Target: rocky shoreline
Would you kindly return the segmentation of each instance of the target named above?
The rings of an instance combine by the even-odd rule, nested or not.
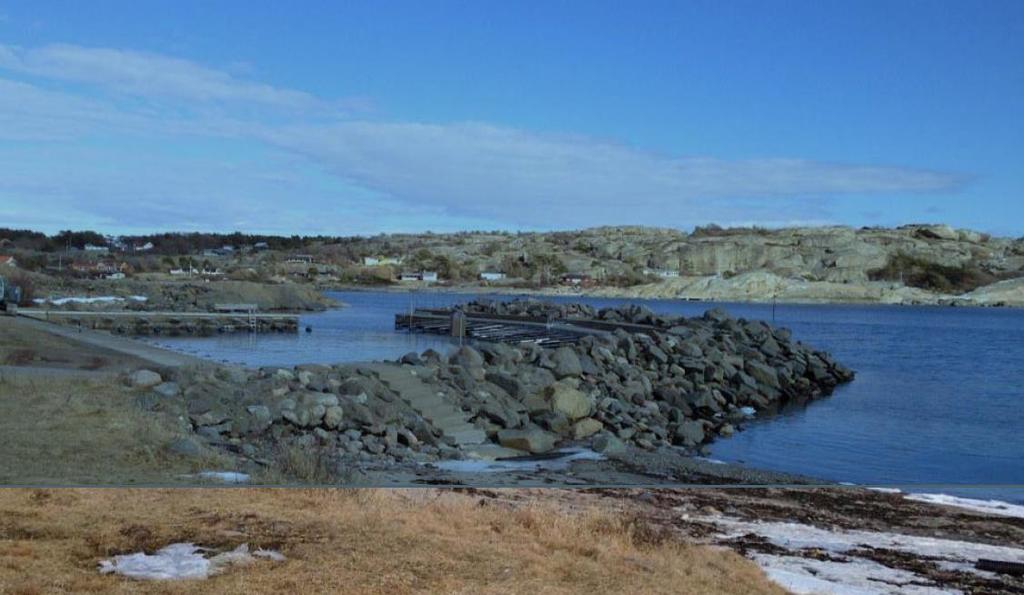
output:
[[[173,448],[184,453],[206,447],[235,452],[252,464],[269,465],[286,453],[314,453],[323,476],[345,476],[346,470],[368,464],[421,464],[453,459],[488,459],[547,454],[564,447],[586,447],[610,457],[639,452],[698,452],[706,443],[739,430],[748,417],[830,394],[836,386],[853,379],[853,373],[827,355],[793,340],[789,331],[760,322],[732,318],[719,308],[693,318],[659,316],[641,306],[597,310],[581,304],[563,305],[528,300],[508,303],[473,302],[463,307],[474,312],[584,317],[647,326],[656,331],[598,333],[584,337],[576,344],[548,350],[534,345],[481,344],[461,347],[446,357],[434,351],[407,354],[397,362],[338,365],[311,365],[253,370],[207,365],[176,370],[168,381],[153,375],[129,380],[140,388],[139,405],[145,409],[163,411],[181,419],[184,436]]]
[[[610,298],[650,300],[667,299],[704,303],[727,302],[731,303],[809,305],[874,305],[1000,308],[1024,308],[1024,279],[1012,279],[991,284],[962,295],[936,293],[889,282],[875,281],[837,283],[820,281],[807,281],[784,278],[767,271],[753,271],[732,277],[714,276],[683,277],[630,287],[606,287],[580,288],[563,286],[543,288],[471,284],[396,286],[335,285],[325,287],[325,291],[343,291],[405,293],[422,292],[509,295],[513,296]]]

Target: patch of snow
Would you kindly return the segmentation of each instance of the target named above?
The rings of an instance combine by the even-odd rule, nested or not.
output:
[[[56,305],[64,305],[70,303],[90,304],[97,303],[118,303],[128,300],[140,302],[144,302],[149,299],[145,296],[133,295],[126,298],[117,296],[102,296],[84,297],[76,296],[57,298],[36,298],[32,301],[37,304],[43,304],[48,303]]]
[[[603,455],[589,449],[579,448],[573,448],[557,451],[565,456],[554,458],[514,460],[493,460],[479,459],[447,460],[430,464],[445,471],[460,473],[483,473],[550,470],[566,470],[572,461],[585,460],[604,460]]]
[[[271,560],[271,561],[280,562],[284,561],[286,559],[284,555],[277,551],[273,550],[258,549],[251,555],[258,558],[263,558]]]
[[[727,464],[726,461],[721,460],[713,458],[700,456],[697,456],[693,459],[717,465],[722,465]]]
[[[979,558],[997,559],[1024,563],[1024,549],[956,540],[907,535],[888,532],[875,532],[859,530],[832,531],[798,523],[764,522],[750,522],[727,518],[713,519],[718,526],[727,528],[727,537],[736,537],[751,533],[762,535],[772,543],[790,550],[815,548],[839,554],[864,546],[902,551],[924,557],[953,562],[967,562],[973,564]]]
[[[755,554],[753,558],[765,571],[770,579],[789,591],[798,594],[866,595],[887,594],[934,595],[957,594],[961,591],[921,585],[921,577],[913,573],[888,567],[869,560],[857,559],[842,562],[763,554]]]
[[[225,483],[231,483],[236,484],[247,483],[251,480],[250,475],[245,473],[228,471],[203,471],[196,474],[185,477],[195,477],[203,479],[219,481]]]
[[[1009,503],[997,500],[985,500],[964,498],[943,494],[916,493],[916,494],[906,494],[905,499],[954,507],[981,513],[1018,518],[1024,518],[1024,506]]]
[[[213,479],[221,481],[225,483],[246,483],[250,481],[250,476],[247,474],[238,472],[218,471],[205,471],[198,474],[202,479]]]
[[[111,559],[100,561],[100,572],[104,574],[114,573],[138,580],[163,580],[204,579],[209,576],[211,564],[200,552],[200,548],[190,543],[170,544],[151,555],[142,552],[115,556]]]
[[[222,572],[232,566],[251,564],[260,558],[278,562],[286,558],[278,551],[258,549],[255,553],[250,553],[247,544],[242,544],[233,550],[217,554],[210,558],[205,557],[202,553],[210,551],[190,543],[177,543],[166,546],[152,555],[142,552],[116,556],[111,559],[101,561],[99,571],[103,574],[113,573],[137,580],[170,580],[203,579]]]
[[[793,552],[808,549],[824,551],[845,562],[823,562],[798,556],[754,554],[754,558],[770,576],[788,589],[798,593],[824,592],[829,593],[947,593],[934,585],[929,586],[926,579],[913,573],[895,570],[858,557],[850,552],[864,547],[900,551],[934,562],[941,568],[955,569],[983,576],[990,575],[974,568],[974,563],[980,558],[984,558],[1024,563],[1024,549],[948,539],[858,530],[833,531],[803,524],[776,522],[749,522],[733,518],[707,517],[720,528],[722,539],[732,539],[753,533],[763,537],[772,544]],[[835,586],[824,587],[818,581],[834,582]],[[913,585],[908,584],[907,576],[917,582]]]

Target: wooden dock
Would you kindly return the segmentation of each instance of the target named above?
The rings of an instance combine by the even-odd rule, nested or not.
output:
[[[22,308],[18,313],[23,316],[59,324],[97,330],[105,330],[122,335],[197,335],[206,336],[219,333],[242,332],[267,333],[298,333],[298,316],[294,314],[271,314],[252,311],[234,313],[228,312],[119,311],[87,311],[53,310]]]
[[[418,309],[410,313],[395,315],[395,330],[433,334],[489,342],[497,342],[514,344],[533,343],[546,347],[555,347],[576,343],[584,336],[607,331],[603,328],[593,328],[566,320],[549,320],[531,317],[465,314],[460,311],[444,309]]]
[[[454,338],[463,337],[482,341],[512,343],[535,343],[546,347],[577,343],[583,336],[610,333],[618,329],[633,333],[653,334],[673,331],[651,325],[599,319],[571,317],[563,318],[550,318],[510,315],[465,313],[460,310],[449,308],[419,308],[407,313],[395,314],[395,329],[450,336]],[[462,322],[452,316],[457,312],[463,317]],[[460,333],[461,327],[466,328]]]

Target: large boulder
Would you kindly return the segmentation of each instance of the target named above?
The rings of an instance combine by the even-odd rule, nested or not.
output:
[[[687,446],[695,446],[702,443],[705,438],[705,433],[703,424],[699,421],[695,420],[688,420],[681,423],[677,428],[675,434],[676,441]]]
[[[959,233],[948,225],[941,224],[939,225],[933,225],[923,226],[917,229],[916,236],[928,239],[959,240]]]
[[[334,405],[326,407],[323,419],[324,426],[330,429],[336,429],[340,427],[344,418],[344,411],[342,407],[338,405]]]
[[[767,385],[773,388],[779,388],[780,385],[777,372],[774,368],[756,361],[751,360],[746,362],[745,368],[747,373],[755,380],[759,383]]]
[[[129,377],[129,384],[134,387],[147,388],[159,385],[163,380],[159,373],[145,369],[141,369],[132,373]]]
[[[475,380],[482,380],[485,378],[484,363],[484,358],[480,353],[471,347],[467,346],[463,346],[450,356],[449,360],[449,364],[454,367],[462,369]]]
[[[153,387],[154,392],[155,392],[163,397],[169,398],[177,396],[180,392],[180,388],[178,384],[174,382],[163,382]]]
[[[579,440],[590,436],[602,430],[604,426],[601,422],[593,418],[585,418],[576,422],[572,427],[572,434],[574,439]]]
[[[195,441],[189,438],[180,437],[171,440],[165,445],[165,449],[172,454],[188,458],[199,458],[202,454],[202,449]]]
[[[547,452],[553,449],[557,439],[555,435],[545,431],[538,427],[534,426],[523,429],[508,429],[500,430],[497,435],[499,444],[504,447],[517,449],[537,454]]]
[[[599,453],[610,455],[621,453],[626,450],[626,446],[624,442],[614,435],[607,432],[602,432],[595,437],[592,442],[592,446],[593,450]]]
[[[555,350],[551,356],[551,361],[553,365],[553,372],[558,379],[569,377],[579,377],[583,372],[580,360],[576,352],[571,347],[563,346]]]
[[[588,416],[593,409],[594,403],[590,397],[578,389],[575,383],[563,380],[555,383],[546,390],[546,398],[552,411],[562,413],[571,420],[577,420]]]
[[[273,419],[272,413],[268,407],[264,405],[251,405],[246,408],[251,418],[249,425],[250,431],[256,433],[260,433],[266,430],[272,425]]]

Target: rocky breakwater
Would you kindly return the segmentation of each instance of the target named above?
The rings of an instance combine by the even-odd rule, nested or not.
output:
[[[535,345],[480,344],[460,347],[447,356],[432,350],[408,354],[396,362],[247,370],[214,366],[179,370],[171,381],[156,384],[138,396],[143,408],[167,411],[183,422],[191,444],[226,448],[264,464],[285,452],[317,453],[327,467],[341,474],[354,466],[547,452],[561,445],[585,443],[602,452],[631,448],[656,449],[672,445],[697,449],[717,436],[730,434],[750,415],[829,394],[839,384],[853,379],[853,373],[825,354],[791,339],[789,331],[753,321],[732,318],[716,308],[697,318],[661,317],[640,306],[596,311],[585,306],[530,302],[511,304],[472,303],[465,308],[479,312],[538,315],[567,320],[582,318],[630,326],[584,336],[577,344],[547,350]]]
[[[475,421],[503,445],[542,453],[561,441],[591,439],[599,450],[626,443],[647,449],[670,445],[697,447],[719,435],[729,435],[749,416],[830,394],[837,385],[852,380],[855,373],[833,360],[831,356],[792,339],[790,331],[757,321],[732,318],[719,308],[695,318],[661,316],[640,305],[598,310],[582,304],[554,304],[531,300],[508,302],[472,302],[463,308],[468,312],[487,315],[541,317],[570,324],[596,321],[616,330],[584,336],[577,344],[550,350],[531,345],[517,346],[490,344],[461,348],[439,372],[439,380],[466,396],[462,405],[469,410],[480,409]],[[495,411],[500,403],[506,410]]]

